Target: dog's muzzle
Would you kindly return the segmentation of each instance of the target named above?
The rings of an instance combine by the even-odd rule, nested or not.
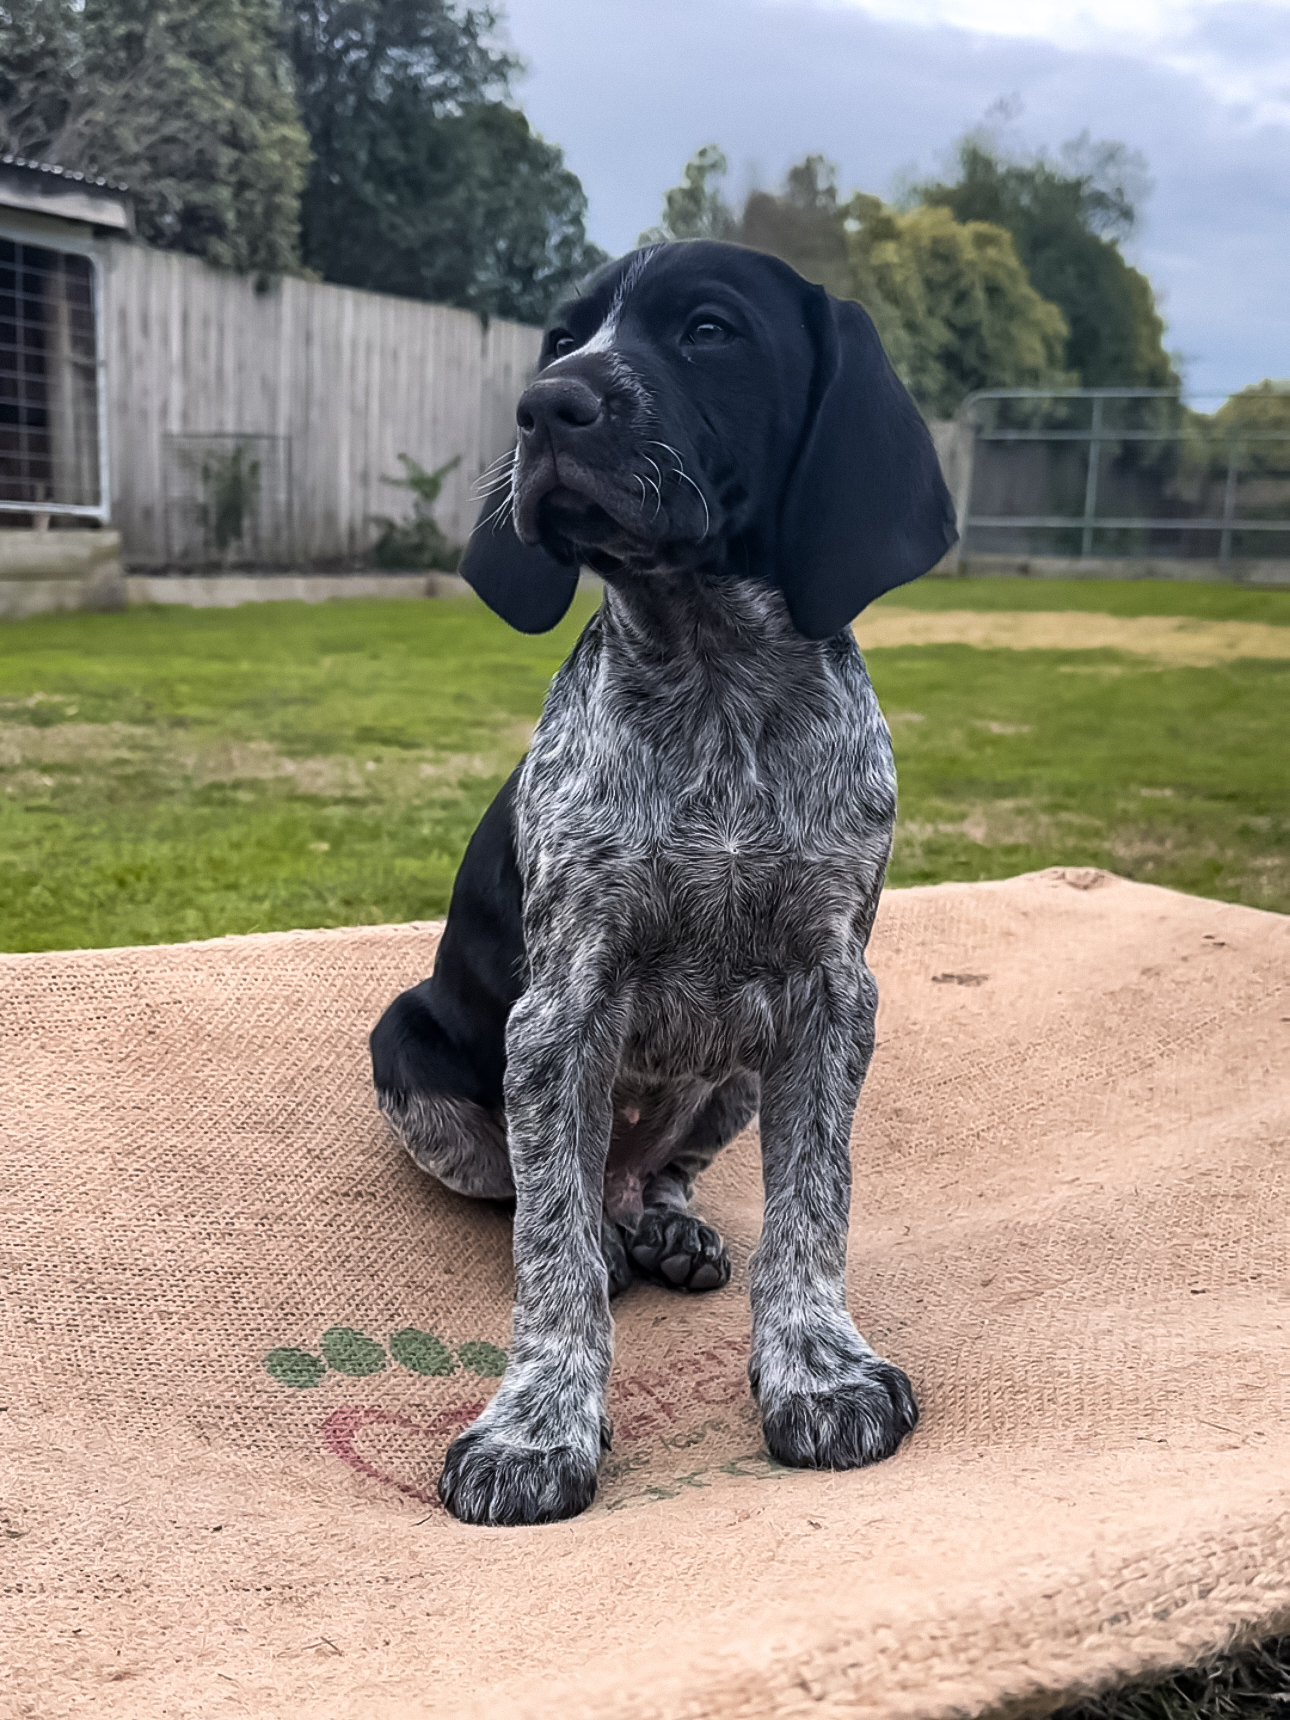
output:
[[[597,357],[588,357],[577,370],[539,376],[522,395],[517,408],[517,451],[514,519],[519,536],[528,545],[542,544],[555,554],[572,547],[595,565],[600,554],[615,564],[638,555],[654,541],[657,513],[646,526],[641,499],[646,493],[642,481],[632,475],[639,463],[630,404],[616,393],[614,381]]]

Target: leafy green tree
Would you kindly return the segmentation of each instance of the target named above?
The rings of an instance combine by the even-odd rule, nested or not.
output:
[[[48,153],[65,124],[81,68],[83,46],[79,14],[69,0],[0,0],[0,152],[34,160],[58,159]]]
[[[698,238],[728,240],[735,236],[738,221],[722,192],[719,183],[728,173],[728,159],[716,145],[705,145],[698,150],[684,168],[682,183],[665,192],[662,224],[641,233],[638,245]]]
[[[1257,384],[1250,385],[1229,397],[1211,418],[1214,423],[1232,434],[1249,432],[1255,435],[1290,436],[1290,381],[1276,381],[1266,379]]]
[[[552,302],[605,257],[585,236],[585,194],[557,148],[535,134],[522,114],[505,102],[518,62],[492,45],[493,13],[445,0],[287,0],[291,59],[314,158],[304,198],[303,251],[305,262],[328,280],[439,301],[531,322],[541,322]]]
[[[1188,413],[1189,427],[1197,433],[1215,471],[1225,469],[1230,448],[1238,449],[1240,470],[1246,478],[1278,478],[1282,487],[1270,498],[1278,504],[1268,511],[1280,518],[1287,512],[1284,484],[1290,477],[1290,381],[1265,380],[1233,394],[1213,414]]]
[[[688,163],[682,185],[666,193],[664,226],[641,238],[719,236],[777,256],[835,295],[861,301],[872,315],[892,361],[926,413],[951,417],[967,394],[978,388],[1016,386],[1061,387],[1074,381],[1063,365],[1067,331],[1061,312],[1034,291],[1008,231],[984,222],[959,223],[944,209],[893,210],[871,195],[840,198],[835,167],[817,154],[790,168],[781,192],[751,191],[737,217],[725,200],[720,182],[727,171],[725,157],[710,145]]]
[[[959,222],[944,208],[926,208],[903,213],[886,207],[876,198],[857,194],[847,207],[852,292],[871,312],[896,367],[925,411],[932,417],[951,417],[969,393],[985,387],[1069,387],[1074,379],[1064,368],[1067,328],[1059,308],[1042,298],[1028,279],[1008,231],[987,222]]]
[[[1149,281],[1125,261],[1118,244],[1132,232],[1147,184],[1141,158],[1118,143],[1092,143],[1086,134],[1065,147],[1057,162],[1043,155],[1007,156],[987,130],[966,135],[956,150],[957,178],[918,185],[914,193],[923,206],[944,207],[960,222],[984,221],[1008,229],[1036,291],[1060,307],[1070,329],[1065,360],[1085,386],[1176,387],[1178,378],[1163,344],[1164,328]]]
[[[196,254],[215,264],[243,270],[282,271],[298,264],[299,208],[309,151],[280,40],[281,22],[276,0],[38,0],[11,0],[0,12],[0,134],[4,151],[125,182],[133,192],[140,236],[158,246]]]
[[[788,170],[781,194],[754,189],[747,198],[735,235],[741,243],[789,261],[804,277],[818,283],[837,296],[854,297],[846,227],[846,207],[839,201],[835,166],[819,155],[811,155]]]

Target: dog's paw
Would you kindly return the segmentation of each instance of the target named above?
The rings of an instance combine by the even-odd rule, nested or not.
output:
[[[640,1276],[663,1286],[690,1291],[707,1291],[723,1287],[730,1279],[731,1267],[727,1250],[719,1235],[710,1227],[692,1215],[664,1209],[647,1209],[636,1229],[627,1239],[627,1254]]]
[[[603,1217],[601,1229],[601,1247],[607,1271],[608,1283],[608,1293],[611,1299],[621,1295],[634,1281],[636,1276],[628,1256],[626,1243],[621,1227],[607,1217]]]
[[[544,1449],[514,1444],[485,1429],[471,1427],[450,1445],[438,1486],[439,1495],[446,1508],[463,1522],[479,1525],[508,1526],[549,1523],[577,1516],[592,1503],[596,1490],[596,1464],[584,1452],[568,1446]],[[602,1429],[602,1445],[608,1441]]]
[[[892,1455],[917,1422],[919,1413],[909,1379],[901,1369],[877,1356],[869,1361],[864,1378],[850,1381],[830,1391],[792,1393],[765,1410],[763,1427],[768,1451],[781,1463],[796,1467],[843,1470],[878,1462]]]

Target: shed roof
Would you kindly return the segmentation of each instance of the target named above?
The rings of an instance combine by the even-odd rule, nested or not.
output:
[[[13,154],[0,157],[0,206],[34,212],[77,223],[129,233],[134,231],[133,200],[126,186],[51,163],[33,161]]]

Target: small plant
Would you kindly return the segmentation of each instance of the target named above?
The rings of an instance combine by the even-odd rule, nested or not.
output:
[[[375,564],[386,569],[455,571],[461,558],[462,548],[449,540],[433,517],[433,510],[445,480],[461,461],[460,454],[433,472],[428,471],[407,453],[397,455],[406,473],[402,478],[383,477],[383,482],[413,492],[413,511],[411,519],[400,522],[380,516],[375,519],[383,528],[373,550]]]
[[[199,511],[199,518],[209,544],[226,560],[232,548],[243,536],[248,518],[254,513],[259,497],[261,482],[261,464],[246,445],[238,443],[228,453],[212,453],[202,461],[200,472],[204,498]]]

